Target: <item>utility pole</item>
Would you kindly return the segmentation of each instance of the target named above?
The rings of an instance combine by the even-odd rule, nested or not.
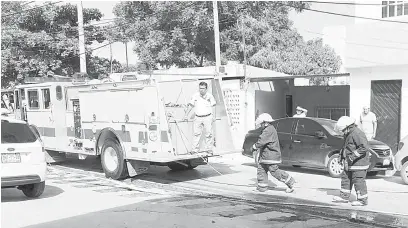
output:
[[[112,43],[109,44],[110,50],[110,72],[112,75],[113,71],[113,65],[112,50]]]
[[[216,72],[218,77],[221,64],[220,53],[220,45],[219,30],[218,11],[217,1],[213,1],[214,27],[214,34],[215,50],[216,68]]]
[[[244,24],[244,20],[242,16],[241,18],[241,28],[242,36],[243,52],[244,62],[243,62],[244,78],[246,81],[246,66],[247,62],[246,55],[246,48],[245,37]]]
[[[127,41],[125,42],[126,56],[126,60],[127,70],[129,70],[128,67],[129,69],[128,58],[128,52]]]
[[[80,60],[80,72],[83,73],[87,73],[86,60],[85,40],[83,22],[83,12],[82,1],[78,1],[77,4],[78,23],[79,43],[79,50],[80,56],[79,54]]]

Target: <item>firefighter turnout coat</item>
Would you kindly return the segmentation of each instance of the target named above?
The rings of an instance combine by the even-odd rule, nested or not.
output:
[[[364,133],[359,129],[355,126],[351,126],[349,133],[345,136],[345,140],[344,145],[342,150],[341,159],[344,163],[345,169],[350,171],[357,170],[366,170],[370,167],[368,141]]]
[[[264,128],[258,140],[254,145],[253,148],[255,150],[260,150],[260,156],[259,163],[264,164],[278,164],[282,162],[281,158],[281,154],[279,141],[277,132],[273,125],[269,125],[265,127]]]

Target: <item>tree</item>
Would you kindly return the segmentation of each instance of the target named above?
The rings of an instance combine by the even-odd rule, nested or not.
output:
[[[290,74],[313,74],[317,72],[333,73],[339,71],[340,59],[330,47],[322,45],[321,41],[317,40],[305,42],[293,27],[288,15],[290,10],[301,11],[310,5],[303,2],[290,2],[266,1],[247,2],[223,1],[218,3],[221,52],[222,61],[231,60],[243,62],[244,58],[242,40],[243,35],[245,39],[245,52],[249,64]],[[144,2],[121,2],[115,6],[114,13],[119,19],[109,28],[110,34],[106,36],[113,40],[131,40],[136,42],[134,49],[140,59],[152,66],[160,65],[167,68],[172,66],[183,67],[191,67],[209,65],[215,62],[212,2],[194,2],[180,1]]]
[[[34,77],[51,75],[55,74],[64,75],[71,75],[75,72],[79,72],[79,59],[77,19],[77,9],[75,5],[68,4],[58,6],[52,3],[44,3],[44,5],[30,8],[27,4],[23,6],[22,2],[2,2],[2,13],[1,17],[2,21],[2,40],[1,44],[2,54],[2,85],[5,86],[10,82],[27,77]],[[102,16],[101,12],[97,9],[83,9],[86,44],[89,45],[93,42],[103,42],[105,38],[100,27],[90,25],[91,22],[99,21]],[[88,63],[87,70],[91,71],[102,67],[93,64],[101,63],[100,59],[93,60],[91,54],[91,50],[88,46],[87,51]]]

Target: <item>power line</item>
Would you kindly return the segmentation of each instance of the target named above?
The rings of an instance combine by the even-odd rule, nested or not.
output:
[[[352,15],[336,13],[334,12],[324,11],[312,9],[305,8],[289,5],[286,6],[290,7],[303,10],[315,12],[326,14],[334,15],[338,16],[342,16],[346,17],[363,19],[370,20],[385,22],[396,23],[404,24],[408,24],[408,22],[404,21],[387,20],[383,19],[366,17]]]
[[[320,1],[304,1],[307,3],[315,3],[328,4],[345,5],[350,5],[367,6],[382,6],[382,4],[378,3],[363,3],[347,2],[336,2]]]
[[[5,16],[3,17],[11,16],[16,14],[20,14],[24,12],[29,11],[36,9],[42,8],[48,6],[56,4],[63,2],[64,1],[59,1],[57,2],[53,2],[39,6],[33,8],[27,9],[21,11],[8,14],[2,16]]]
[[[408,48],[393,47],[385,46],[374,45],[358,43],[356,42],[345,41],[345,43],[347,43],[355,45],[371,47],[380,48],[388,49],[403,50],[408,50]],[[320,33],[307,30],[303,29],[298,29],[309,33],[316,34],[324,36],[331,36],[329,35],[328,35]],[[346,38],[342,37],[337,37],[340,39],[346,40]],[[396,42],[394,43],[404,44],[408,44],[408,43],[404,43]],[[385,41],[392,42],[394,41],[382,40]],[[333,37],[334,37],[334,35],[330,35]],[[374,37],[373,39],[375,39]],[[381,40],[380,38],[379,40]]]
[[[377,64],[384,65],[384,63],[376,62],[362,59],[348,56],[344,56],[347,58],[361,61],[371,63]]]

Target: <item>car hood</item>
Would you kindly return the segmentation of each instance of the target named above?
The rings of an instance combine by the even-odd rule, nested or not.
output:
[[[389,147],[388,145],[380,141],[376,140],[370,140],[369,143],[370,146],[373,147],[377,148],[378,147]]]

